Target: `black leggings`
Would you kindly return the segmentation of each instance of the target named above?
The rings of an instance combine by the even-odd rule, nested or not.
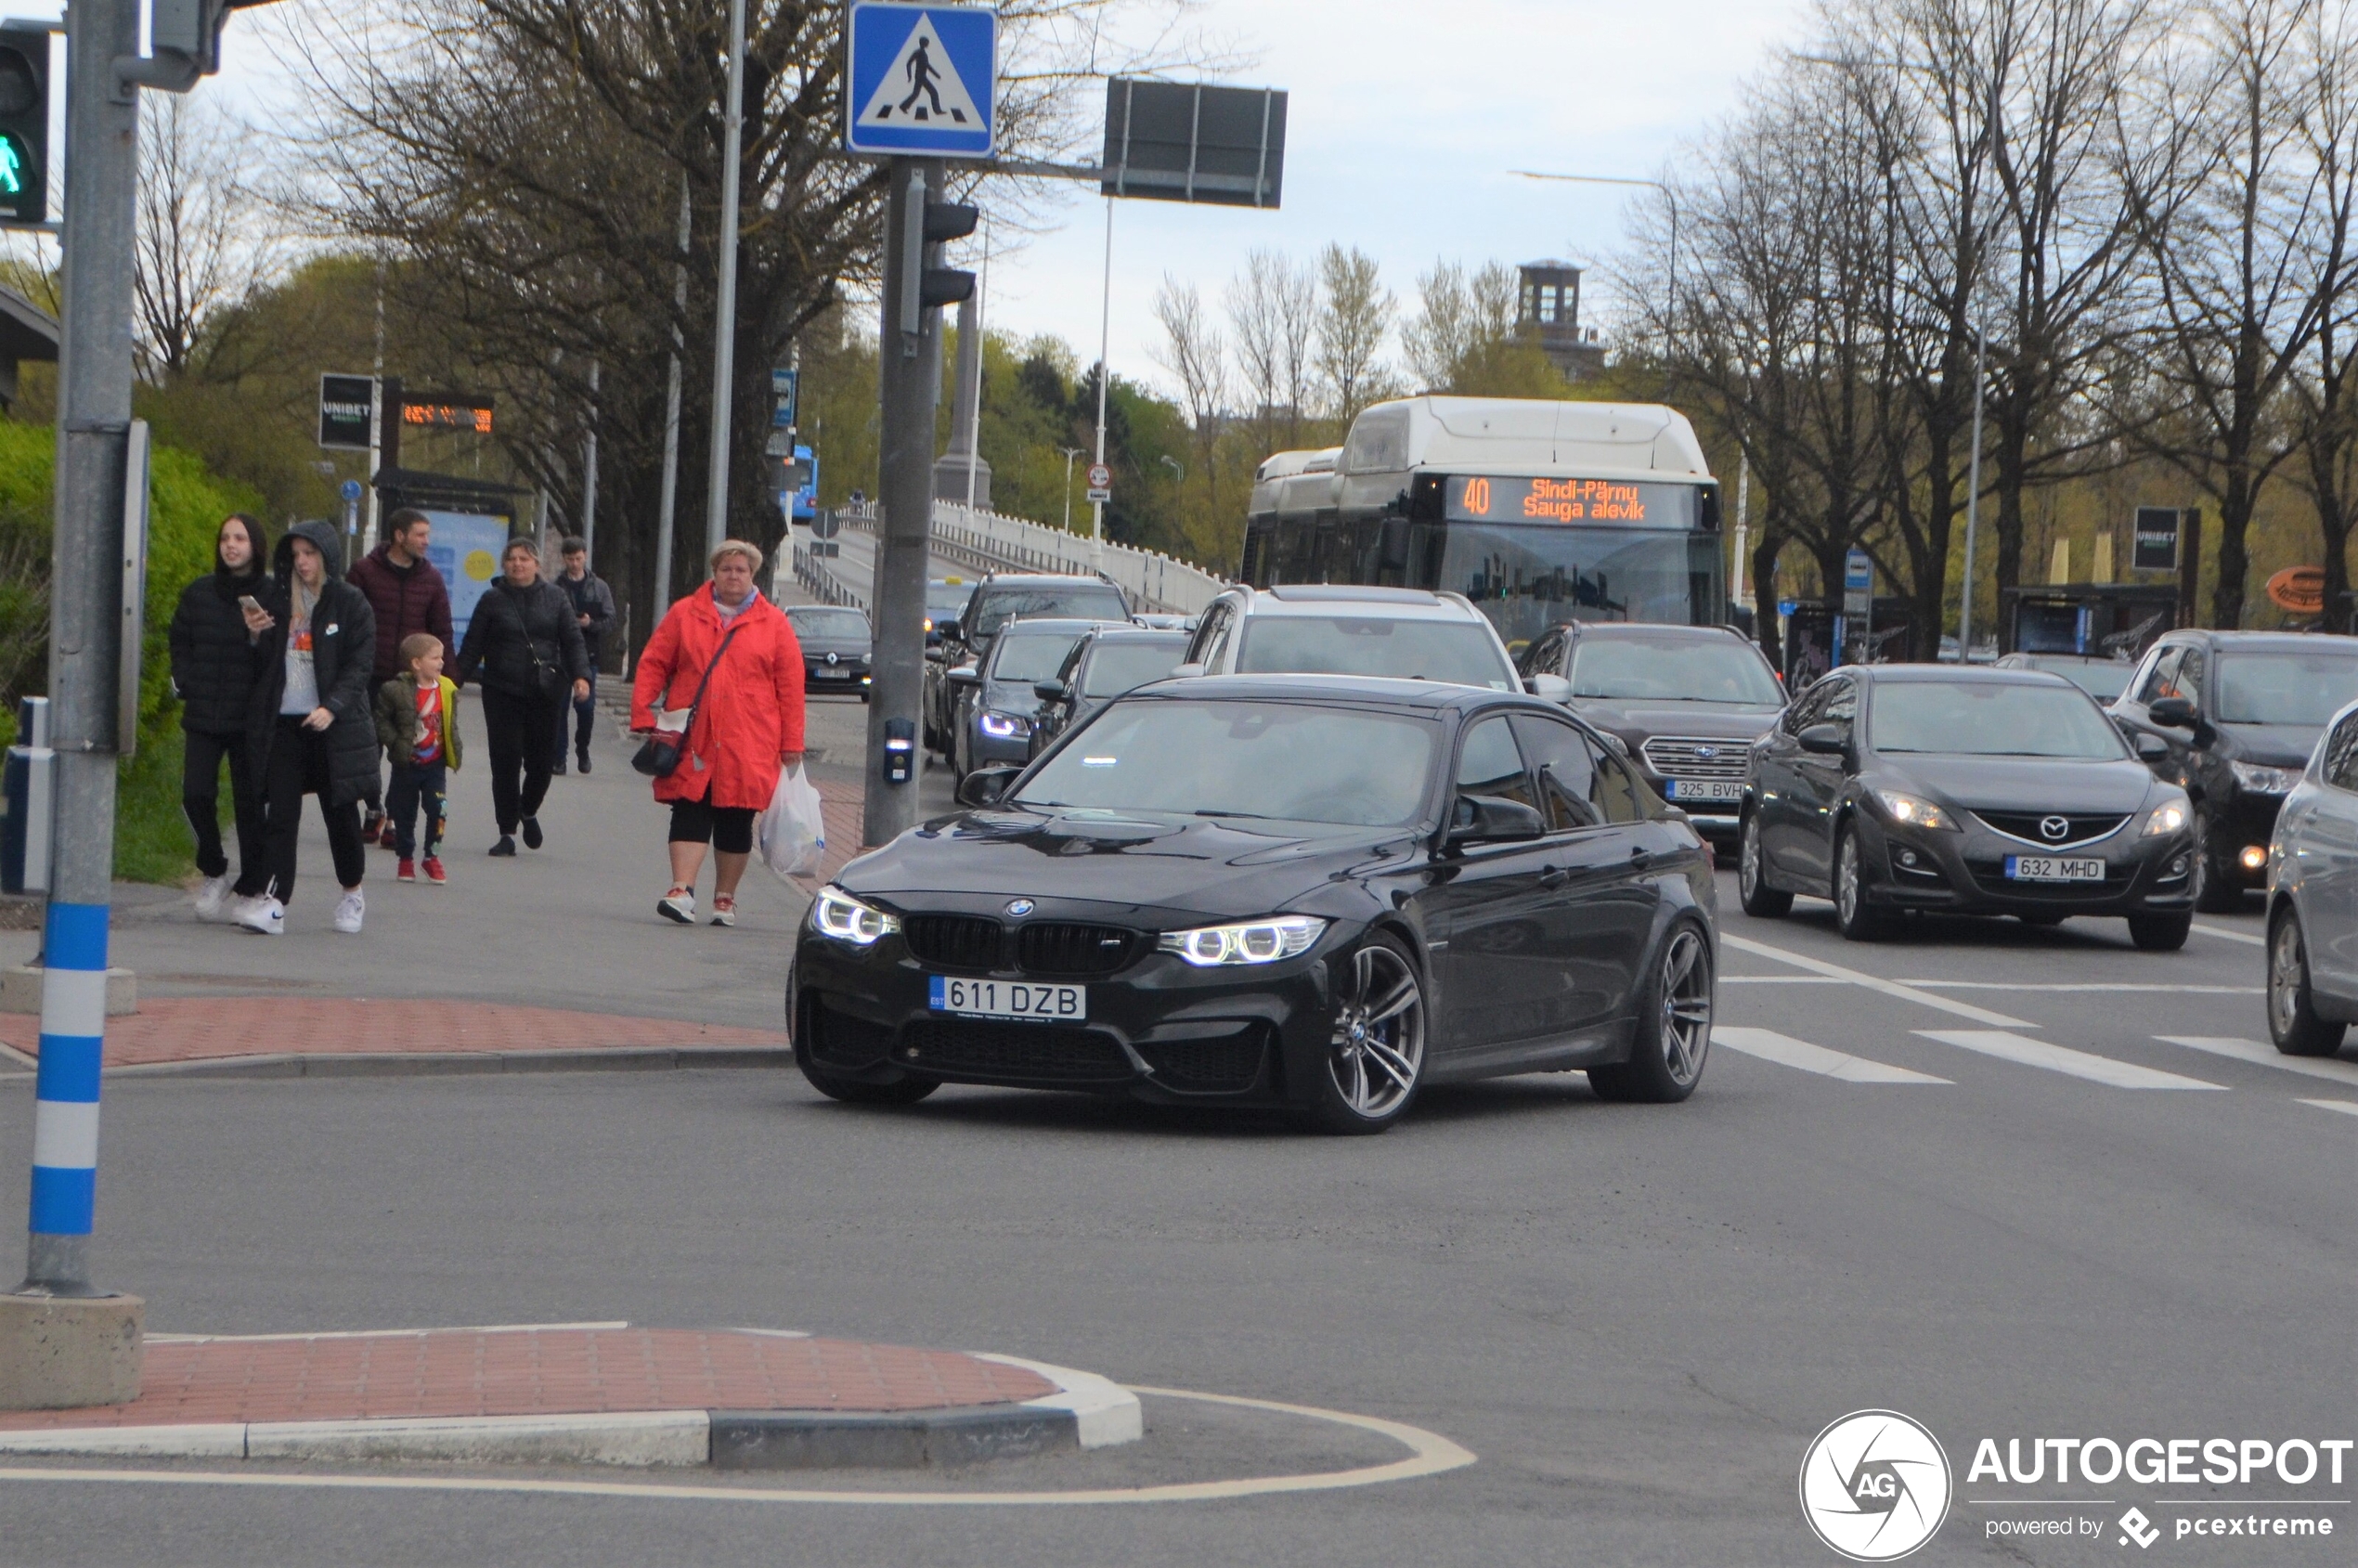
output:
[[[720,853],[749,854],[753,849],[754,824],[758,812],[752,808],[724,808],[710,805],[708,788],[705,799],[674,801],[668,837],[671,843],[709,843]]]
[[[554,752],[555,726],[563,708],[561,699],[535,694],[523,696],[486,686],[481,691],[498,828],[502,836],[514,834],[521,819],[536,817],[549,788]]]
[[[234,889],[240,896],[251,897],[264,892],[268,875],[263,793],[253,776],[247,737],[192,731],[185,732],[183,804],[196,839],[196,862],[207,879],[223,875],[227,868],[218,821],[218,775],[224,756],[228,761],[235,831],[239,848],[240,875]]]
[[[298,835],[304,794],[317,795],[338,883],[347,888],[359,887],[365,870],[357,801],[334,806],[329,742],[325,732],[304,729],[302,715],[280,715],[273,735],[266,777],[266,858],[274,894],[283,902],[291,902],[295,880]]]

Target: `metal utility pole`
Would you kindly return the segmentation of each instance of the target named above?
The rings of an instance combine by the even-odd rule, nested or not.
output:
[[[364,550],[373,550],[382,534],[382,502],[377,482],[382,458],[384,325],[384,292],[386,266],[383,252],[380,248],[375,266],[374,329],[371,382],[370,440],[369,451],[369,473],[366,478],[368,511]]]
[[[706,551],[709,555],[727,538],[733,380],[733,356],[739,237],[745,39],[745,0],[731,0],[729,65],[724,117],[723,176],[717,242],[719,255],[716,317],[711,436],[709,449]]]
[[[1101,295],[1101,349],[1099,364],[1095,452],[1093,462],[1103,465],[1106,455],[1107,407],[1110,377],[1109,357],[1110,281],[1114,202],[1109,198],[1106,201],[1106,233],[1103,290]],[[1105,502],[1094,500],[1092,568],[1102,572]]]
[[[584,489],[580,534],[585,545],[585,570],[594,569],[595,533],[599,481],[599,440],[598,424],[600,414],[601,363],[593,360],[590,377],[590,411],[585,439],[584,460]]]
[[[1066,533],[1070,533],[1070,477],[1072,465],[1075,460],[1085,448],[1059,447],[1065,459],[1063,510],[1063,528]]]
[[[987,299],[990,255],[990,230],[987,218],[984,225],[980,278],[975,297],[973,330],[975,343],[970,395],[970,421],[966,435],[967,465],[966,470],[965,506],[970,525],[976,503],[978,471],[980,460],[979,445],[980,395],[982,376],[983,313]]]
[[[687,255],[691,239],[692,202],[688,178],[683,171],[678,232],[679,259],[675,274],[672,346],[669,357],[656,560],[654,585],[654,604],[647,622],[651,628],[669,607],[678,488],[684,336],[682,328],[688,292]]]
[[[1740,450],[1740,473],[1737,525],[1735,533],[1733,586],[1730,597],[1732,603],[1743,603],[1748,543],[1749,484],[1749,466],[1748,450]]]
[[[880,359],[881,449],[879,482],[881,513],[874,586],[875,648],[865,764],[862,844],[881,846],[917,822],[919,802],[914,783],[890,784],[886,776],[895,756],[913,760],[922,698],[924,597],[931,520],[934,413],[940,388],[940,316],[922,302],[922,279],[926,265],[925,212],[929,193],[942,188],[943,166],[939,161],[897,158],[892,161],[887,214]]]
[[[1974,409],[1969,462],[1967,512],[1959,636],[1960,664],[1970,663],[1972,620],[1974,602],[1979,483],[1985,396],[1983,381],[1986,354],[1986,321],[1977,321],[1974,388]]]

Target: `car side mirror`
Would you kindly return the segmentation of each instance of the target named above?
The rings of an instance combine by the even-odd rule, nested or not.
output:
[[[2139,759],[2148,764],[2164,763],[2170,757],[2170,751],[2167,743],[2158,736],[2141,732],[2132,738],[2132,745]]]
[[[1022,770],[1015,766],[978,769],[966,774],[958,786],[956,797],[961,805],[977,808],[989,807],[997,804]]]
[[[1200,663],[1184,663],[1175,667],[1171,673],[1172,679],[1181,679],[1199,677],[1205,674],[1205,666]]]
[[[1804,727],[1796,737],[1799,746],[1806,752],[1821,755],[1841,756],[1848,750],[1848,734],[1841,724],[1821,722]]]
[[[1526,677],[1523,683],[1528,693],[1547,701],[1561,704],[1569,702],[1573,695],[1572,683],[1565,678],[1557,674],[1542,672]]]
[[[1069,690],[1066,682],[1058,679],[1049,679],[1035,682],[1033,689],[1036,695],[1044,702],[1053,702],[1062,699]]]
[[[967,664],[947,670],[946,679],[954,685],[972,686],[981,683],[981,674],[977,665]]]
[[[962,636],[962,628],[959,621],[953,617],[936,622],[935,634],[943,640],[956,640]]]
[[[1451,843],[1482,843],[1534,840],[1543,836],[1547,827],[1539,812],[1529,805],[1499,797],[1470,795],[1458,797],[1454,806],[1449,836]]]
[[[2179,696],[2160,697],[2147,706],[2147,716],[2151,722],[2161,727],[2193,730],[2196,726],[2197,717],[2194,705],[2189,699]]]

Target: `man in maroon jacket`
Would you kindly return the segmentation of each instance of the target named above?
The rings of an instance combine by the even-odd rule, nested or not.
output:
[[[346,572],[346,579],[368,598],[378,620],[370,685],[371,712],[377,690],[406,671],[397,652],[403,640],[415,632],[428,632],[442,641],[447,656],[455,660],[457,651],[447,584],[439,572],[426,558],[431,534],[431,521],[422,512],[404,507],[387,518],[385,540]],[[368,815],[361,833],[364,842],[374,842],[383,821],[381,789],[372,787],[367,797]]]

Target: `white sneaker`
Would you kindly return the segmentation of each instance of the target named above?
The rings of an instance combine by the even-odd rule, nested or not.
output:
[[[696,901],[693,890],[675,887],[657,903],[658,914],[680,924],[693,925],[695,917]]]
[[[345,891],[333,915],[333,928],[341,934],[358,934],[362,931],[365,910],[365,901],[361,889],[356,888]]]
[[[233,879],[226,873],[222,875],[207,878],[203,883],[195,900],[195,914],[201,921],[218,922],[234,917],[231,896]]]
[[[283,904],[275,897],[266,896],[247,901],[247,907],[238,917],[237,923],[242,927],[260,934],[274,936],[283,935],[285,914]]]

